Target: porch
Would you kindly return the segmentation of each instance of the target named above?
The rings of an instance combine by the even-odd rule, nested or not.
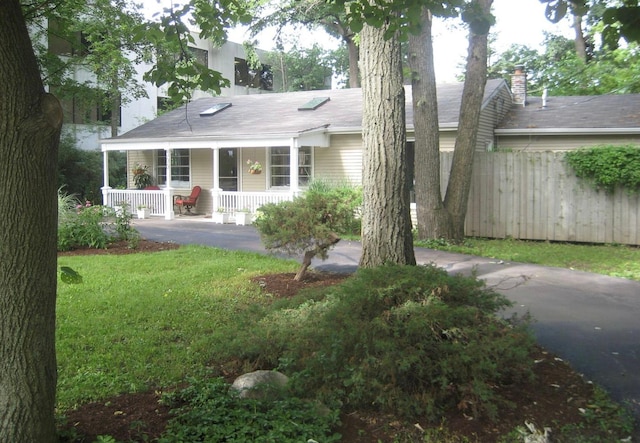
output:
[[[184,193],[171,188],[166,188],[158,190],[147,190],[113,189],[109,187],[102,188],[103,196],[103,205],[110,207],[128,205],[129,210],[134,213],[138,207],[143,206],[149,208],[150,216],[162,217],[169,221],[175,217],[174,200],[175,195],[183,195]],[[232,191],[225,191],[218,189],[209,190],[213,204],[213,212],[224,212],[234,216],[238,212],[245,212],[254,213],[262,206],[268,203],[278,203],[292,200],[298,193],[287,191],[246,192]]]

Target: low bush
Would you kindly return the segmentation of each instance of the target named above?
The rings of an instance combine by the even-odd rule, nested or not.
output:
[[[331,432],[338,422],[338,414],[326,411],[315,403],[294,398],[283,398],[276,400],[243,399],[229,390],[229,385],[221,378],[205,379],[192,379],[188,387],[164,396],[163,401],[173,407],[172,412],[176,417],[170,421],[166,431],[158,441],[159,443],[192,442],[287,442],[323,441],[328,443],[340,441],[340,435]]]
[[[118,214],[111,208],[99,205],[93,205],[87,200],[83,205],[70,196],[59,193],[58,202],[58,251],[66,251],[82,247],[101,249],[106,248],[109,243],[121,240],[128,241],[131,247],[135,247],[139,238],[139,233],[130,225],[132,215],[125,206]]]
[[[339,234],[353,231],[356,225],[356,209],[359,205],[357,197],[359,193],[355,190],[315,184],[304,195],[291,201],[267,204],[261,207],[254,223],[259,232],[265,247],[269,250],[282,252],[291,255],[304,254],[302,265],[294,279],[301,280],[314,257],[327,258],[328,252],[340,239]]]
[[[424,416],[436,419],[448,408],[458,408],[469,415],[495,417],[497,405],[505,403],[495,386],[532,377],[530,351],[534,341],[527,329],[527,323],[499,319],[495,313],[510,305],[505,297],[487,288],[474,277],[450,276],[443,270],[430,266],[386,266],[381,268],[359,270],[356,275],[333,289],[322,299],[303,298],[291,301],[289,306],[281,305],[258,323],[259,332],[253,331],[236,343],[238,350],[243,349],[246,358],[259,360],[262,365],[278,364],[280,370],[291,376],[300,393],[315,393],[321,401],[350,410],[372,408],[407,418]]]

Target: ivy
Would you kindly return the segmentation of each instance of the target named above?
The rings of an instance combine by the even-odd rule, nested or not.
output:
[[[611,145],[603,145],[590,148],[567,152],[565,156],[568,163],[573,169],[578,177],[593,182],[595,189],[603,189],[607,192],[612,192],[618,186],[626,188],[629,193],[637,193],[640,187],[640,146],[632,145],[615,146]]]

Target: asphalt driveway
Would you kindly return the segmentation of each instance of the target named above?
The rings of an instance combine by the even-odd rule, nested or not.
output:
[[[568,361],[577,370],[609,391],[615,400],[629,403],[636,417],[640,422],[640,282],[570,270],[517,263],[507,263],[490,259],[438,251],[424,248],[415,248],[417,263],[424,264],[432,263],[452,273],[469,274],[474,268],[478,276],[507,296],[514,304],[513,310],[521,314],[528,312],[534,317],[533,329],[539,344]],[[161,219],[135,220],[135,226],[147,240],[172,241],[182,244],[199,244],[223,248],[267,253],[254,227],[216,224],[204,220],[183,218],[170,221]],[[341,272],[354,272],[357,268],[362,246],[357,242],[341,241],[329,254],[329,258],[324,262],[317,260],[311,265],[318,270]]]

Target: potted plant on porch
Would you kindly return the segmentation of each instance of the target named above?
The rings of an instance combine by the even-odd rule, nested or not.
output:
[[[248,225],[252,224],[252,221],[253,215],[249,209],[245,208],[243,210],[237,211],[235,215],[235,219],[236,225]]]
[[[137,206],[137,213],[138,219],[146,219],[150,217],[150,208],[144,204],[141,204]]]
[[[148,167],[137,164],[132,170],[134,186],[138,189],[144,189],[149,186],[153,185],[153,178],[148,171]]]
[[[224,207],[219,207],[216,212],[212,213],[212,221],[215,223],[224,224],[229,222],[229,216],[230,214],[226,211]]]

